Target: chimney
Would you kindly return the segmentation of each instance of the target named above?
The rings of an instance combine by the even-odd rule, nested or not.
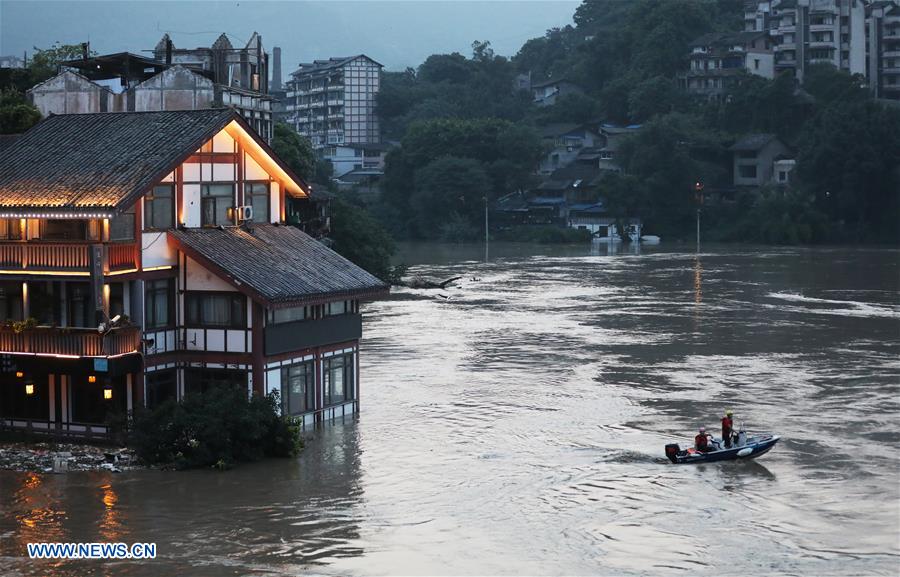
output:
[[[89,46],[89,42],[84,42],[82,43],[81,44],[82,52],[82,56],[83,60],[87,60],[89,57],[89,53],[90,51]]]
[[[272,53],[274,60],[274,64],[272,73],[271,90],[273,92],[281,91],[282,87],[281,57],[281,47],[273,47]]]
[[[165,61],[166,65],[172,65],[172,52],[173,44],[170,38],[166,34],[166,42]]]

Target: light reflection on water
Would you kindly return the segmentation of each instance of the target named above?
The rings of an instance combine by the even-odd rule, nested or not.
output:
[[[322,429],[297,461],[267,461],[226,472],[30,475],[0,473],[0,564],[20,573],[80,575],[89,566],[116,574],[367,574],[848,574],[896,574],[900,557],[900,459],[900,310],[897,250],[706,248],[699,256],[660,247],[635,255],[629,247],[569,247],[492,246],[492,263],[479,263],[483,248],[421,245],[405,252],[414,273],[441,279],[462,274],[463,280],[443,291],[396,290],[392,298],[367,306],[362,363],[363,418]],[[726,407],[750,430],[779,432],[785,440],[759,461],[676,468],[661,458],[665,442],[688,439],[700,423],[712,428]],[[125,540],[158,542],[160,558],[153,562],[42,565],[20,560],[25,541],[107,539]]]

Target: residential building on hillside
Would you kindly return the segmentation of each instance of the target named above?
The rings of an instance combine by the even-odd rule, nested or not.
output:
[[[255,394],[280,393],[282,412],[299,416],[304,425],[358,411],[360,302],[386,293],[389,287],[296,228],[285,225],[287,199],[307,199],[310,190],[275,154],[242,115],[231,109],[51,115],[24,134],[0,158],[0,419],[5,426],[52,434],[94,436],[106,434],[110,416],[216,387],[238,387]]]
[[[557,79],[553,79],[540,82],[531,82],[530,74],[528,78],[533,99],[534,104],[541,106],[549,106],[555,104],[558,99],[568,94],[579,93],[583,93],[582,88],[576,84],[563,78]]]
[[[771,37],[776,72],[788,72],[801,82],[808,65],[816,63],[828,63],[854,74],[866,75],[866,6],[869,0],[751,0],[745,4],[745,31],[767,31]]]
[[[599,135],[596,130],[584,124],[572,123],[553,123],[540,128],[540,135],[547,151],[541,160],[538,169],[538,174],[549,175],[554,171],[575,162],[582,150],[593,147],[599,142]]]
[[[773,134],[751,134],[743,137],[729,148],[733,155],[733,180],[734,186],[761,186],[772,181],[776,159],[784,158],[789,149]],[[789,172],[790,168],[785,167],[780,170]],[[775,177],[781,179],[780,173]]]
[[[380,127],[376,109],[376,96],[380,88],[380,76],[382,65],[364,54],[354,56],[315,61],[311,63],[302,63],[287,83],[287,100],[288,122],[294,126],[298,133],[308,138],[319,154],[336,165],[341,165],[339,148],[360,149],[380,143]]]
[[[60,73],[28,90],[27,97],[44,115],[124,111],[128,112],[205,109],[218,106],[227,106],[236,109],[267,142],[271,142],[273,128],[272,103],[267,84],[268,57],[263,48],[261,38],[255,31],[244,48],[234,48],[224,33],[211,46],[192,49],[176,49],[168,35],[164,35],[154,50],[152,58],[124,52],[63,62]]]
[[[731,34],[713,33],[703,35],[691,43],[690,70],[678,78],[688,92],[714,97],[721,97],[730,89],[736,76],[742,73],[748,73],[768,78],[774,78],[774,56],[771,37],[766,31],[752,31]]]
[[[868,9],[867,48],[867,69],[869,84],[876,97],[894,100],[900,100],[900,0],[886,1],[874,2]]]

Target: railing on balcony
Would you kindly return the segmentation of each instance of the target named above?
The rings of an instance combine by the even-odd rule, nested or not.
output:
[[[16,332],[11,328],[2,327],[0,331],[0,353],[23,353],[85,357],[107,357],[139,351],[141,335],[139,327],[125,327],[113,329],[105,334],[100,334],[96,329],[82,328],[69,328],[37,327]]]
[[[46,242],[0,242],[0,266],[4,269],[14,269],[44,271],[90,271],[90,244],[86,243],[79,244]],[[110,243],[104,245],[105,263],[105,272],[134,268],[136,264],[136,244],[130,242],[126,243]]]

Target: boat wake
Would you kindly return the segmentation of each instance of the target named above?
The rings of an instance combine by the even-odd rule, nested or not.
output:
[[[811,313],[843,316],[866,317],[900,318],[900,305],[864,302],[849,300],[839,300],[808,297],[801,294],[780,292],[769,292],[767,297],[784,301],[806,305],[803,311]]]

